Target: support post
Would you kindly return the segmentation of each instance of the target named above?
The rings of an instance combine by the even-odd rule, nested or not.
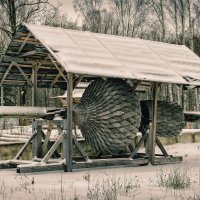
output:
[[[4,88],[5,87],[1,86],[1,106],[5,105],[4,104]]]
[[[33,157],[41,158],[42,156],[42,134],[41,136],[42,132],[41,134],[42,128],[42,120],[34,120],[32,126],[33,126],[32,131],[33,129],[33,133],[36,132],[36,136],[34,137],[32,141],[32,145]]]
[[[67,91],[67,119],[65,122],[64,131],[63,144],[64,154],[66,162],[65,169],[66,172],[71,172],[72,170],[72,125],[73,127],[72,120],[72,100],[73,82],[73,75],[72,73],[68,73],[67,78],[68,76]]]
[[[41,157],[42,155],[42,144],[41,129],[42,127],[41,122],[33,120],[32,123],[32,132],[33,134],[36,129],[37,133],[36,135],[33,139],[32,144],[32,151],[33,157]],[[32,105],[33,107],[38,106],[38,102],[37,97],[38,99],[37,90],[37,76],[38,66],[35,62],[32,67]]]
[[[155,153],[156,137],[156,131],[157,115],[157,108],[158,92],[158,82],[157,84],[156,82],[152,84],[153,94],[153,98],[152,115],[152,120],[151,127],[149,133],[149,147],[148,145],[149,151],[149,160],[152,165],[153,165],[157,164],[155,162]]]
[[[33,65],[32,70],[32,105],[33,107],[37,106],[37,72],[38,68],[37,65]]]

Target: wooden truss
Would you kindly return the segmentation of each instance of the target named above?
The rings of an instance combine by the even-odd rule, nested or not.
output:
[[[37,89],[39,80],[46,87],[51,87],[59,83],[60,84],[67,85],[67,119],[62,121],[62,131],[58,124],[59,137],[52,146],[49,141],[50,130],[44,135],[42,128],[42,122],[39,120],[33,120],[33,128],[32,135],[13,159],[9,161],[0,163],[0,168],[13,167],[17,167],[17,171],[21,173],[36,171],[57,170],[62,169],[65,171],[70,172],[75,169],[93,167],[120,166],[131,166],[146,165],[150,162],[152,165],[173,162],[178,162],[182,160],[182,157],[173,157],[168,155],[156,136],[156,130],[158,83],[152,83],[153,87],[153,114],[150,131],[145,134],[133,150],[131,155],[122,155],[116,158],[110,158],[94,159],[86,154],[77,140],[72,133],[72,91],[83,78],[83,75],[66,72],[57,61],[53,57],[54,51],[49,48],[45,49],[43,45],[27,30],[22,29],[17,32],[1,62],[2,71],[0,83],[1,91],[1,105],[3,105],[3,85],[8,84],[15,84],[22,85],[28,83],[32,88],[32,106],[37,106]],[[32,144],[33,152],[33,160],[25,161],[19,159],[29,144]],[[72,152],[72,145],[75,145],[78,149],[83,159],[75,162]],[[137,152],[141,145],[144,141],[148,142],[148,147],[145,154],[139,158]],[[62,143],[64,154],[58,159],[50,159],[54,155],[60,155],[56,148]],[[155,146],[157,143],[163,154],[159,160],[155,152]],[[14,80],[8,78],[9,73],[13,70],[13,65],[17,70]],[[135,87],[140,85],[141,81],[138,81]],[[51,121],[54,123],[58,123],[58,121]],[[74,77],[79,77],[75,80],[73,80]],[[42,144],[42,137],[44,141]],[[84,78],[88,76],[85,75]]]

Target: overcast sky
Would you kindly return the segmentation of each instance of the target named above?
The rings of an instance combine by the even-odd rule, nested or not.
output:
[[[58,0],[59,1],[63,3],[63,7],[62,5],[63,11],[64,11],[68,13],[68,17],[74,19],[78,18],[77,17],[77,14],[75,12],[73,8],[73,0]],[[103,0],[103,4],[105,8],[106,6],[106,9],[109,5],[110,0]],[[58,1],[56,0],[52,0],[49,1],[56,2]]]
[[[73,0],[58,0],[63,3],[62,10],[63,8],[63,11],[67,12],[68,16],[68,17],[73,19],[76,18],[76,14],[73,8]],[[53,2],[57,2],[57,0],[50,0]]]

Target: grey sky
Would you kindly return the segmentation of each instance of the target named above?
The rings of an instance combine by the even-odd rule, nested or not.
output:
[[[62,9],[65,13],[66,11],[68,15],[68,17],[73,19],[76,18],[76,14],[73,8],[73,0],[58,0],[63,3]],[[52,2],[57,2],[57,0],[49,0]]]
[[[63,3],[63,7],[62,5],[63,11],[67,12],[69,18],[75,19],[77,16],[77,15],[74,10],[73,7],[73,0],[58,0]],[[105,8],[109,7],[110,1],[111,0],[103,0],[103,7],[107,7]],[[57,0],[49,0],[53,2],[57,2]]]

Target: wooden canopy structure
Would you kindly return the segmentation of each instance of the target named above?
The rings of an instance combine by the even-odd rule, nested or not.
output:
[[[0,87],[7,85],[17,85],[21,86],[28,83],[32,88],[32,105],[37,107],[37,87],[56,87],[67,88],[67,119],[65,123],[65,133],[63,136],[63,144],[66,161],[66,171],[72,171],[72,91],[80,81],[87,82],[94,80],[98,77],[111,77],[131,80],[136,87],[144,85],[152,86],[154,99],[153,110],[152,125],[149,138],[150,160],[151,164],[156,164],[155,153],[156,131],[156,115],[158,92],[158,83],[171,83],[200,86],[200,58],[186,47],[182,46],[131,38],[93,33],[80,31],[76,31],[38,25],[26,24],[22,24],[15,33],[7,50],[0,63]]]

